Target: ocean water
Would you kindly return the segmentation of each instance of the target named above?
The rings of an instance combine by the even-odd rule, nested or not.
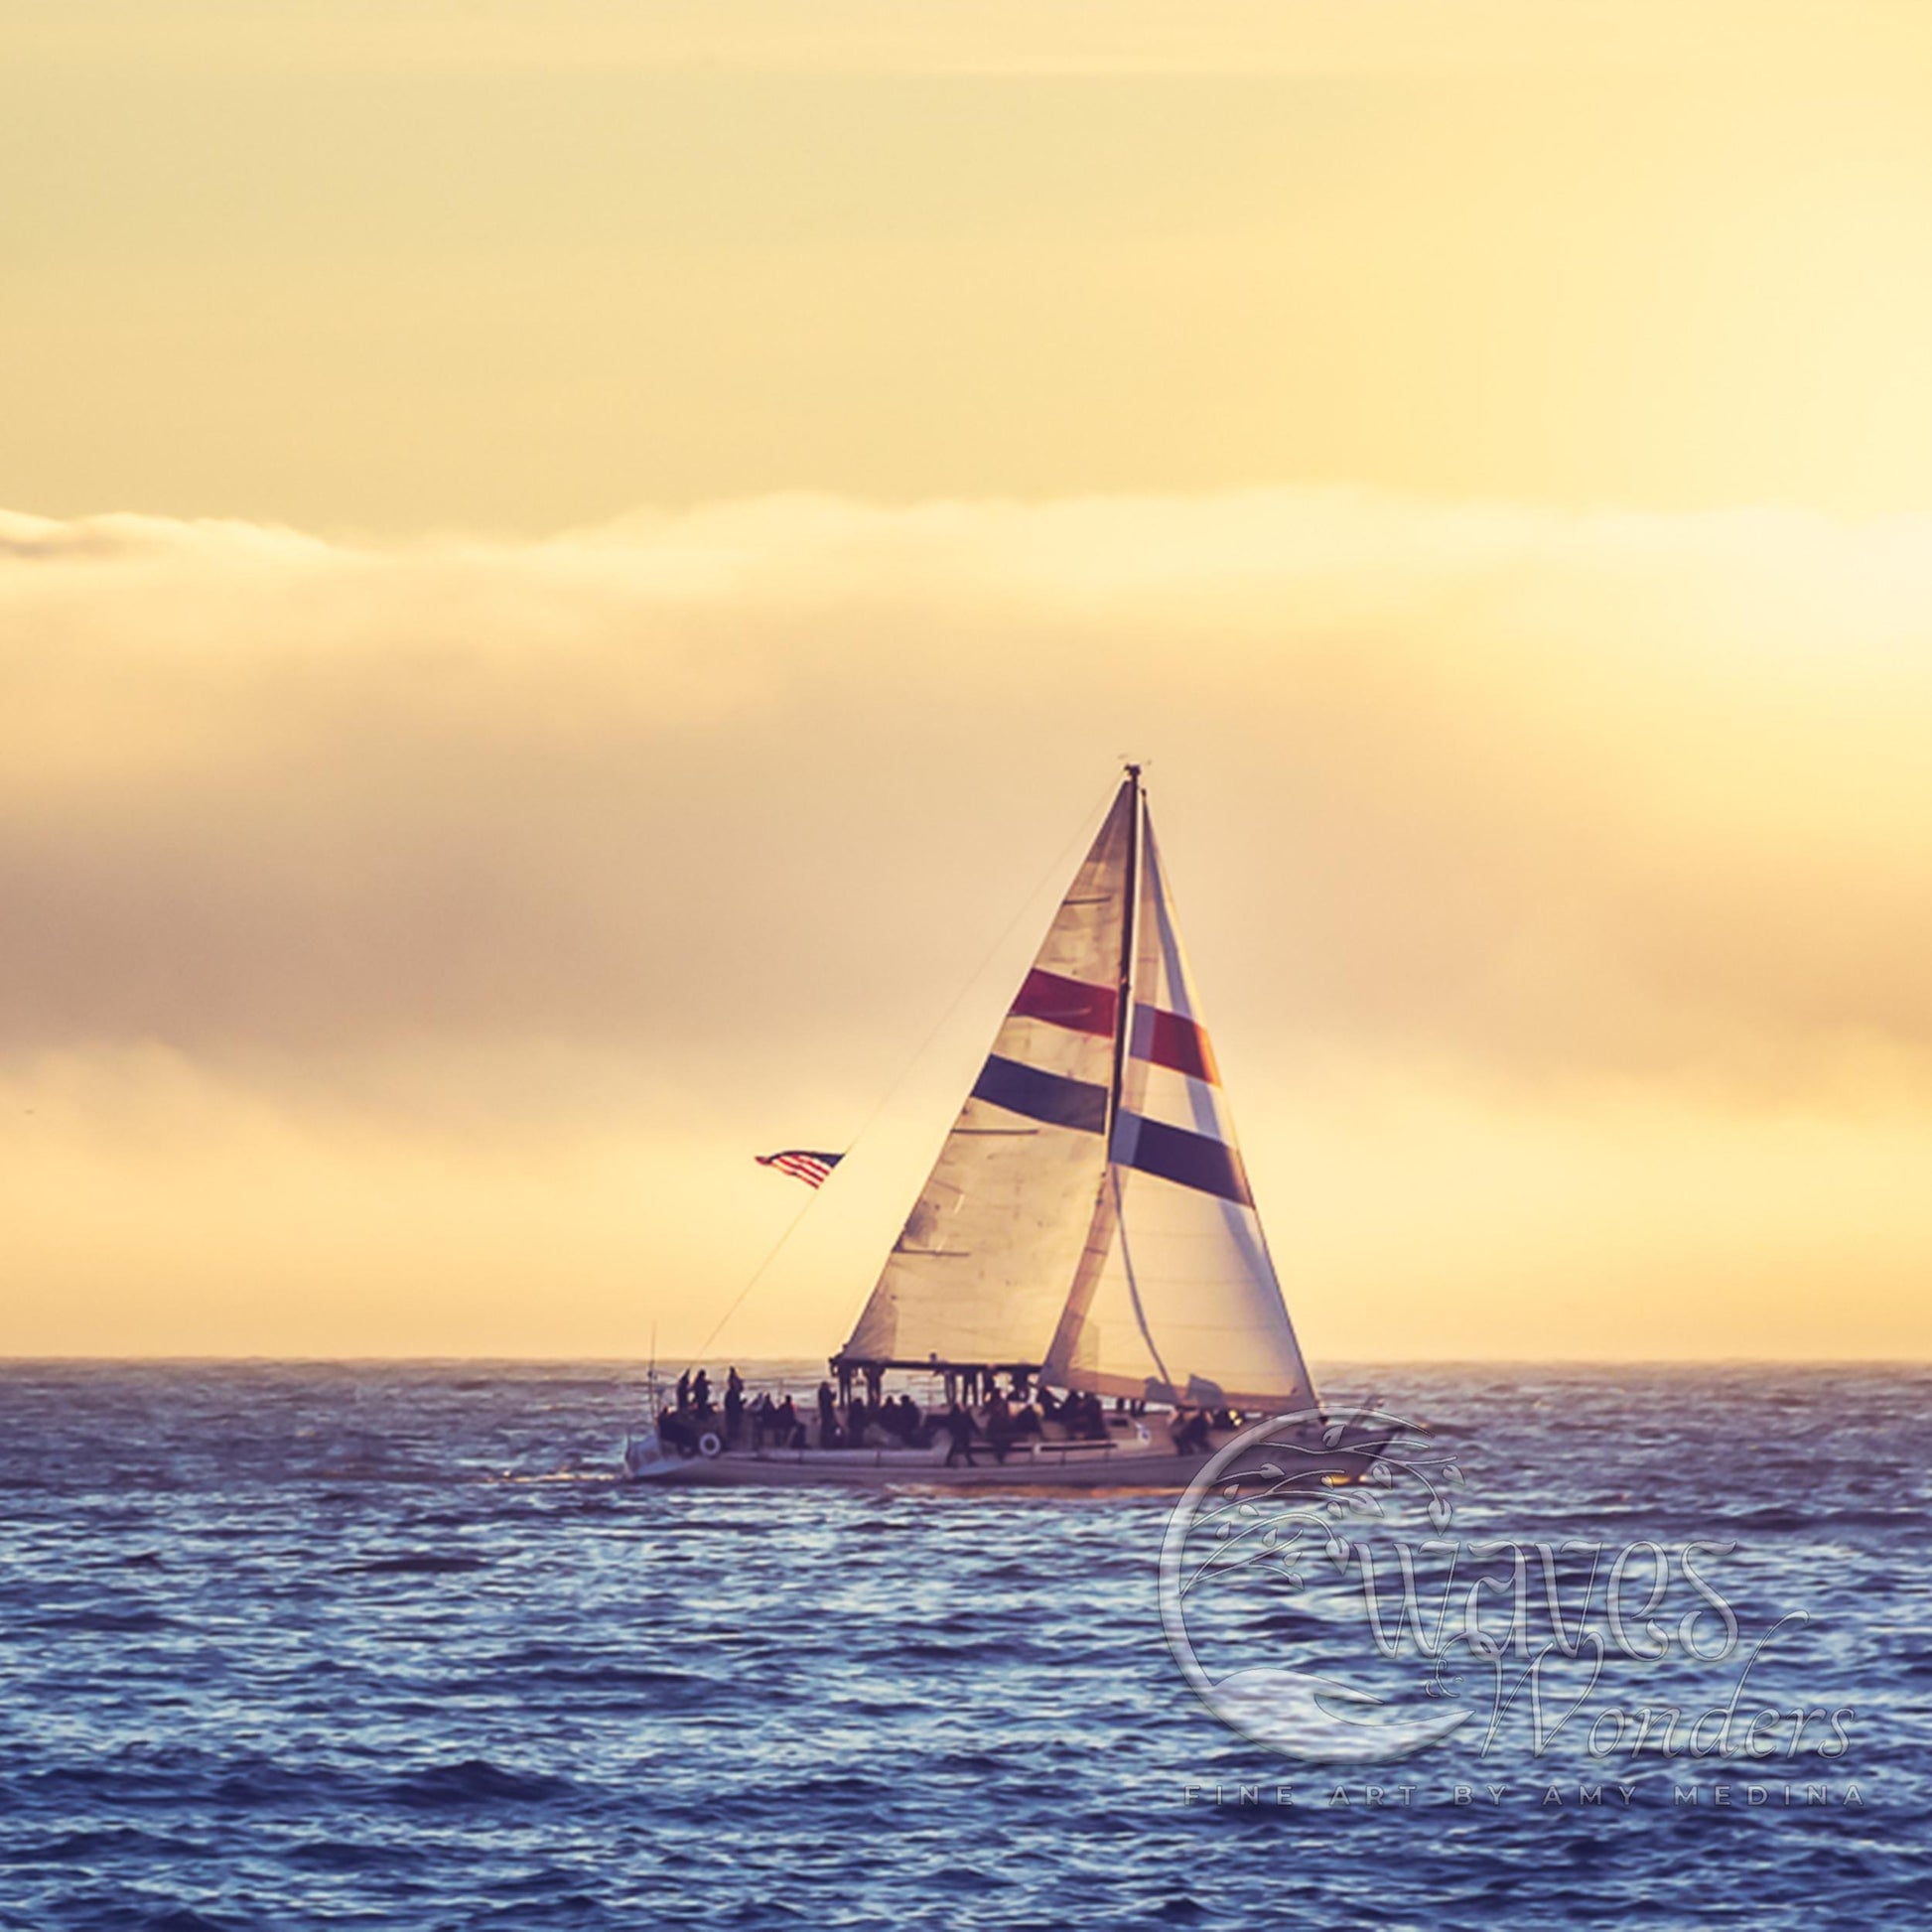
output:
[[[1462,1477],[1451,1533],[1500,1549],[1552,1547],[1573,1582],[1587,1553],[1655,1545],[1629,1568],[1624,1632],[1661,1631],[1663,1657],[1609,1654],[1584,1715],[1722,1706],[1753,1644],[1776,1626],[1739,1706],[1821,1713],[1760,1762],[1648,1748],[1591,1754],[1578,1721],[1536,1743],[1521,1694],[1486,1734],[1480,1670],[1451,1691],[1373,1649],[1341,1569],[1236,1605],[1215,1629],[1216,1669],[1319,1659],[1432,1701],[1460,1697],[1473,1714],[1464,1733],[1396,1763],[1328,1763],[1264,1751],[1219,1724],[1185,1686],[1161,1631],[1155,1568],[1170,1504],[1150,1499],[642,1488],[610,1480],[637,1395],[619,1369],[593,1365],[0,1365],[0,1928],[253,1928],[1023,1927],[1750,1925],[1920,1923],[1932,1884],[1932,1567],[1927,1531],[1932,1373],[1922,1369],[1381,1368],[1371,1380],[1386,1405],[1425,1424]],[[1671,1597],[1648,1617],[1642,1570],[1699,1541],[1723,1550],[1699,1560],[1738,1629],[1727,1655],[1699,1658],[1681,1633],[1721,1650],[1722,1617],[1674,1572]],[[1328,1386],[1368,1391],[1367,1371],[1338,1370]]]

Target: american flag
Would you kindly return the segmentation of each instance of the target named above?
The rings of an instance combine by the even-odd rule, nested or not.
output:
[[[832,1170],[843,1158],[841,1154],[791,1150],[785,1150],[769,1155],[755,1157],[759,1165],[774,1169],[799,1179],[815,1189],[822,1185]]]

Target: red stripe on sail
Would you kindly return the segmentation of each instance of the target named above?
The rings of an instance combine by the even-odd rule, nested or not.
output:
[[[1073,1031],[1102,1035],[1113,1035],[1118,996],[1115,988],[1084,982],[1035,968],[1030,972],[1010,1010],[1010,1017],[1033,1018]]]
[[[1136,1008],[1132,1051],[1136,1057],[1211,1084],[1219,1084],[1218,1071],[1207,1035],[1195,1022],[1179,1014],[1143,1005]]]

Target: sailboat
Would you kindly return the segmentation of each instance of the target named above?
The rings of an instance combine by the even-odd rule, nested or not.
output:
[[[666,1453],[654,1431],[635,1442],[625,1464],[632,1477],[682,1481],[1181,1488],[1240,1422],[1286,1415],[1305,1417],[1307,1477],[1339,1482],[1361,1473],[1354,1429],[1323,1416],[1268,1250],[1178,929],[1166,867],[1150,821],[1141,766],[1129,763],[1104,820],[1058,908],[849,1337],[829,1362],[841,1399],[879,1397],[889,1374],[913,1374],[953,1399],[998,1386],[1024,1405],[1038,1391],[1057,1419],[989,1446],[986,1429],[972,1431],[972,1463],[956,1452],[943,1418],[928,1421],[920,1446],[904,1446],[877,1427],[861,1442],[760,1447],[731,1446],[712,1428],[686,1457]]]

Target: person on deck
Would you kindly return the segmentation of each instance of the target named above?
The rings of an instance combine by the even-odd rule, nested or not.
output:
[[[802,1449],[805,1446],[805,1430],[797,1415],[793,1400],[787,1392],[774,1413],[775,1439],[779,1447]]]
[[[1173,1434],[1175,1449],[1182,1454],[1204,1454],[1210,1447],[1210,1422],[1207,1412],[1200,1410],[1189,1412],[1177,1409],[1173,1423]]]
[[[817,1397],[819,1428],[819,1448],[826,1449],[838,1447],[839,1439],[836,1405],[833,1391],[829,1382],[821,1381]]]
[[[690,1370],[680,1374],[676,1384],[675,1403],[677,1413],[681,1415],[687,1412],[690,1406],[691,1382]]]
[[[986,1407],[985,1434],[997,1463],[1005,1464],[1012,1438],[1011,1411],[1006,1398],[996,1387],[989,1397]]]
[[[950,1441],[945,1466],[950,1467],[962,1457],[968,1467],[975,1466],[972,1449],[975,1426],[970,1412],[955,1399],[942,1419],[942,1424],[949,1432]]]
[[[745,1404],[743,1382],[734,1366],[729,1371],[724,1400],[725,1439],[729,1446],[737,1447],[742,1433]]]

